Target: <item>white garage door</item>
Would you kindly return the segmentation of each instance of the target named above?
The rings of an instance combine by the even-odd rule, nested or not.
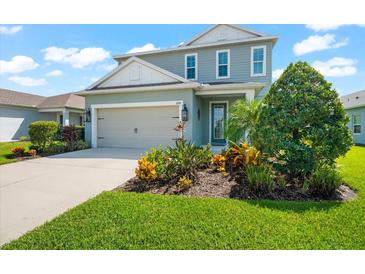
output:
[[[98,121],[97,126],[97,131],[98,147],[114,147],[137,148],[148,148],[160,145],[173,145],[178,133],[174,129],[178,122],[179,110],[177,106],[162,106],[160,107],[145,107],[123,108],[99,109],[97,112]]]

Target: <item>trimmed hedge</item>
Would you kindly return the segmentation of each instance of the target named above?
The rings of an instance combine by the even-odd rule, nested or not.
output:
[[[54,139],[58,130],[59,124],[58,122],[52,121],[38,121],[31,123],[29,126],[29,134],[31,142],[36,146],[37,146],[40,151],[44,151],[46,148]]]

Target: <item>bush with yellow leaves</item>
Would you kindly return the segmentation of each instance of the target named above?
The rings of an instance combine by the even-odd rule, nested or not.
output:
[[[158,176],[156,169],[157,164],[153,162],[148,161],[146,157],[142,157],[142,158],[138,160],[138,166],[135,171],[137,177],[143,182],[151,183],[152,182],[156,180]]]
[[[188,188],[192,185],[193,181],[185,176],[182,177],[181,176],[178,182],[178,185],[183,188]]]
[[[261,152],[253,146],[250,146],[246,143],[237,144],[232,142],[232,146],[227,150],[225,156],[226,160],[226,164],[230,166],[231,169],[243,169],[248,166],[255,166],[260,165],[261,161]]]

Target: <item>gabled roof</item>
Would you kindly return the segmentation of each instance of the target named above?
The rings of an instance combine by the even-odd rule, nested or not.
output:
[[[5,105],[25,107],[29,107],[41,109],[52,108],[62,108],[66,107],[68,108],[85,109],[85,98],[71,93],[59,95],[48,97],[36,95],[5,89],[0,89],[0,104]]]
[[[171,78],[171,83],[186,83],[190,82],[190,81],[173,73],[155,65],[141,59],[137,57],[132,57],[122,63],[116,68],[97,81],[87,88],[87,90],[90,90],[98,88],[101,84],[105,83],[106,81],[119,73],[125,69],[131,64],[135,62],[143,66],[145,66],[161,74],[170,78]],[[155,84],[157,83],[152,83]]]
[[[34,108],[43,101],[44,101],[46,97],[21,92],[5,89],[0,88],[0,104],[7,105],[17,106],[30,107]]]
[[[237,30],[241,32],[246,34],[250,34],[256,37],[262,37],[267,35],[261,33],[244,28],[238,25],[232,24],[217,24],[205,31],[192,38],[192,39],[186,42],[179,46],[179,47],[183,47],[191,45],[196,41],[200,39],[218,28],[222,27],[226,27]]]
[[[355,92],[341,97],[340,100],[342,103],[345,109],[350,109],[360,107],[365,107],[365,90],[360,91],[356,92]]]
[[[276,41],[279,40],[277,36],[268,35],[261,33],[242,27],[238,25],[224,24],[219,24],[214,26],[202,33],[201,33],[190,40],[179,46],[170,48],[157,50],[147,51],[132,53],[128,53],[112,56],[117,61],[123,61],[127,58],[134,56],[139,56],[155,54],[166,53],[178,51],[184,51],[196,49],[201,48],[211,47],[225,45],[245,43],[271,41],[275,45]],[[243,33],[251,34],[250,36],[229,40],[222,40],[200,44],[194,44],[194,40],[195,41],[214,30],[220,26],[224,26],[232,29],[240,31]]]

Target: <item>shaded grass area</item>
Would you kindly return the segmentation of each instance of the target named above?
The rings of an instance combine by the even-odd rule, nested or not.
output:
[[[357,200],[344,203],[330,201],[310,202],[268,201],[264,200],[252,201],[242,201],[230,199],[220,199],[114,192],[105,192],[71,210],[1,248],[8,249],[365,249],[365,148],[353,147],[346,157],[338,160],[343,175],[347,183],[359,191]]]
[[[12,157],[12,154],[11,149],[19,146],[20,147],[24,147],[26,152],[27,150],[28,152],[29,148],[30,142],[26,141],[27,142],[0,142],[0,165],[10,163],[15,162],[18,160],[17,159]]]

